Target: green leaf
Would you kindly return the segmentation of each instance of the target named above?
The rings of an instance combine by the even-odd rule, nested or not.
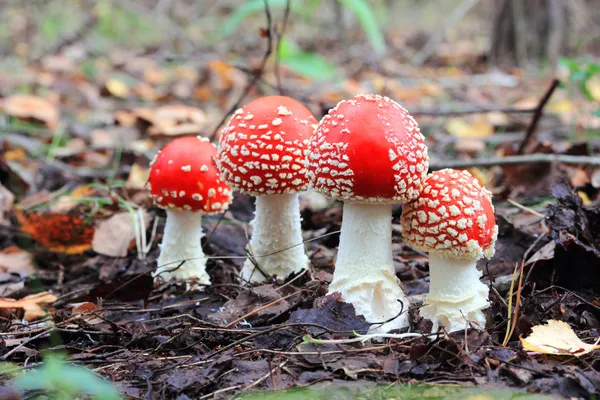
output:
[[[259,13],[264,13],[265,7],[264,0],[249,0],[235,10],[222,27],[222,35],[225,37],[233,33],[245,19],[252,15]],[[290,0],[290,12],[306,15],[306,10],[296,1]],[[287,4],[287,0],[267,0],[270,9],[277,8],[285,8]]]
[[[335,78],[338,74],[337,68],[325,58],[317,53],[311,52],[304,52],[297,47],[294,43],[282,37],[280,45],[280,61],[285,67],[298,74],[307,78],[317,81]]]
[[[61,394],[61,398],[74,398],[76,394],[86,394],[97,400],[119,400],[121,397],[115,387],[111,384],[84,367],[69,364],[58,357],[54,355],[46,358],[43,365],[39,368],[21,375],[13,381],[14,386],[20,390],[39,390]]]
[[[360,23],[368,38],[368,39],[376,54],[383,55],[386,51],[386,45],[385,40],[374,13],[368,2],[364,0],[338,0],[343,6],[349,9],[353,12]]]

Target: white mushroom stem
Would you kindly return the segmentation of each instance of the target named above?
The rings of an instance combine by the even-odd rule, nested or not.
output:
[[[176,210],[167,210],[167,218],[163,235],[163,240],[160,246],[160,255],[158,258],[158,267],[154,274],[155,277],[159,275],[162,279],[167,280],[175,279],[182,280],[194,280],[200,284],[210,284],[210,278],[206,271],[206,263],[207,259],[202,249],[201,240],[203,233],[201,224],[202,218],[202,213]]]
[[[339,247],[333,279],[329,287],[329,293],[340,292],[342,300],[353,305],[357,315],[363,315],[367,322],[378,323],[397,317],[384,325],[373,325],[369,333],[384,333],[407,326],[408,302],[400,286],[400,282],[395,273],[392,252],[392,205],[373,205],[344,203],[343,216]]]
[[[470,259],[455,259],[445,258],[435,254],[430,254],[429,258],[430,276],[430,290],[425,301],[425,305],[420,312],[423,317],[432,320],[436,331],[439,325],[443,325],[447,332],[463,330],[470,322],[478,325],[482,330],[485,326],[485,316],[482,310],[489,307],[489,303],[487,299],[489,290],[487,286],[480,281],[482,274],[476,267],[476,260]]]
[[[246,260],[240,274],[243,283],[264,281],[265,277],[261,271],[270,276],[276,275],[278,280],[283,281],[291,274],[300,272],[308,267],[309,261],[304,248],[301,230],[301,221],[298,194],[288,194],[256,196],[255,215],[250,224],[253,228],[248,250],[253,257]],[[259,268],[255,268],[255,262]]]

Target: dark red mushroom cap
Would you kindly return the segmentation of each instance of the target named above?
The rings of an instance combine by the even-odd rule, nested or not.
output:
[[[376,95],[357,95],[351,99],[342,101],[321,120],[311,140],[308,158],[308,175],[312,184],[316,190],[327,196],[357,203],[387,203],[408,202],[416,198],[419,194],[428,169],[428,157],[424,139],[416,122],[403,107],[387,97]]]
[[[309,139],[317,122],[311,112],[303,105],[294,99],[283,96],[269,96],[254,100],[237,110],[221,134],[219,146],[219,169],[224,179],[233,187],[244,193],[252,195],[294,193],[306,190],[308,183],[306,176],[305,160]]]
[[[155,204],[163,208],[202,212],[208,214],[220,213],[226,210],[232,199],[231,189],[228,184],[221,179],[214,160],[217,156],[216,146],[206,138],[200,137],[182,137],[171,142],[160,151],[152,162],[148,184],[152,198]]]
[[[493,256],[498,229],[495,224],[494,209],[491,200],[491,193],[479,185],[478,181],[466,171],[460,171],[449,169],[444,169],[430,174],[425,181],[422,193],[416,201],[404,205],[401,221],[404,241],[415,248],[423,251],[435,253],[442,256],[461,259],[478,259],[485,255],[488,259]]]

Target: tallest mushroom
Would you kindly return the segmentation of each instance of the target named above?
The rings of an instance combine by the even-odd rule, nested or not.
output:
[[[237,110],[224,129],[220,138],[218,166],[222,176],[230,185],[239,191],[256,197],[255,216],[251,223],[253,230],[249,246],[251,257],[245,261],[241,274],[242,282],[263,281],[266,275],[276,275],[279,280],[283,280],[289,275],[307,269],[309,260],[305,253],[302,238],[298,193],[306,190],[308,185],[305,162],[309,139],[317,122],[310,111],[294,99],[283,96],[268,96],[254,100]]]
[[[317,192],[344,201],[340,240],[334,275],[328,291],[340,293],[342,300],[353,305],[358,315],[363,315],[368,322],[379,323],[390,320],[387,324],[376,327],[373,331],[383,332],[406,326],[407,302],[395,273],[392,254],[392,204],[410,202],[419,196],[428,168],[428,158],[425,144],[416,122],[405,109],[389,98],[377,95],[359,95],[349,100],[342,101],[321,120],[311,140],[308,158],[308,177]]]

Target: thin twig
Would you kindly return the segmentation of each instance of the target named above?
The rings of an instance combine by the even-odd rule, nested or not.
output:
[[[560,82],[558,79],[554,79],[545,94],[540,100],[537,106],[530,124],[526,132],[526,134],[523,140],[520,144],[517,150],[516,154],[519,155],[523,154],[525,148],[530,141],[532,139],[538,125],[540,119],[543,113],[543,110],[553,93],[558,86]]]
[[[488,167],[504,165],[526,164],[539,163],[555,163],[576,164],[600,166],[600,157],[596,156],[576,156],[557,154],[552,154],[536,153],[532,154],[519,155],[500,157],[482,158],[467,160],[444,160],[430,164],[430,170],[433,171],[448,168],[456,168],[454,169],[477,167]]]
[[[255,70],[252,77],[239,98],[230,108],[216,126],[213,132],[210,136],[212,142],[216,137],[219,129],[225,122],[229,116],[237,109],[238,109],[241,103],[263,75],[265,67],[273,49],[273,35],[272,18],[268,0],[263,0],[267,22],[266,34],[268,39],[267,48],[264,54],[261,62],[259,68]]]
[[[410,114],[414,116],[453,116],[473,114],[481,114],[493,112],[499,112],[509,114],[525,114],[534,113],[538,108],[526,108],[504,107],[495,107],[483,108],[477,107],[475,108],[468,108],[457,110],[430,110],[424,109],[410,110]]]
[[[275,73],[277,84],[278,90],[280,95],[285,95],[285,91],[282,84],[282,80],[280,70],[280,63],[281,47],[282,39],[286,29],[290,13],[291,4],[291,0],[287,0],[282,24],[280,29],[276,29],[275,33],[277,38],[276,46],[277,50],[275,62]]]

